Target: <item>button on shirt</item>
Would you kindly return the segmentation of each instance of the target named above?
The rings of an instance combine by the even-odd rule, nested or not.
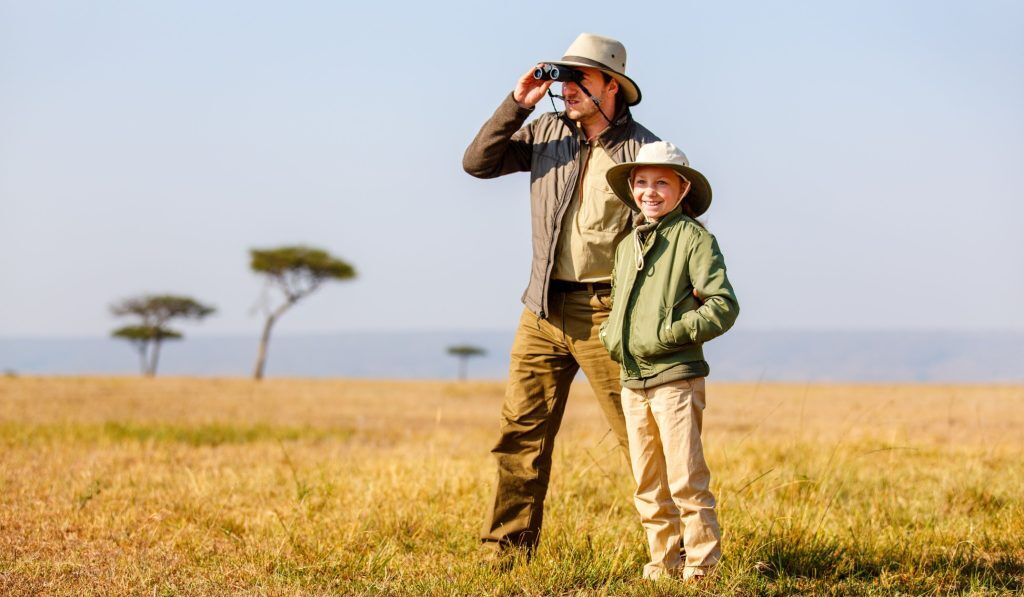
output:
[[[632,211],[613,193],[606,180],[606,173],[615,163],[598,141],[593,141],[584,164],[582,176],[564,216],[556,250],[556,256],[551,278],[579,282],[610,282],[615,249],[619,241],[629,233]]]

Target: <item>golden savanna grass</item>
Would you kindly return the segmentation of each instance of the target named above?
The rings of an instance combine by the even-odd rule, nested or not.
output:
[[[1000,386],[710,384],[704,439],[723,525],[725,558],[712,580],[697,587],[667,581],[652,585],[639,579],[645,548],[623,459],[611,440],[585,382],[575,387],[557,447],[542,546],[535,558],[504,573],[481,565],[477,536],[496,473],[488,451],[496,436],[502,383],[268,380],[77,378],[0,378],[0,594],[623,594],[876,594],[1018,593],[1024,591],[1024,387]]]

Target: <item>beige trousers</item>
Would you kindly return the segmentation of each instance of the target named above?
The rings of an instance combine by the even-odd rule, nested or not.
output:
[[[710,473],[705,460],[701,441],[702,419],[705,402],[705,383],[703,377],[671,382],[643,390],[622,389],[621,398],[627,429],[630,458],[637,487],[634,500],[647,536],[651,557],[643,572],[644,578],[656,578],[667,575],[689,577],[703,574],[721,558],[720,531],[715,510],[715,499],[709,489]],[[685,551],[685,563],[681,561],[680,551]]]

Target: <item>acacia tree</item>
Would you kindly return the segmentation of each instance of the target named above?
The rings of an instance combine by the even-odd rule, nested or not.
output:
[[[280,290],[285,300],[275,308],[265,307],[266,318],[261,336],[253,376],[256,380],[263,379],[268,346],[273,325],[290,308],[299,301],[317,290],[325,281],[350,279],[356,276],[354,268],[349,264],[320,249],[303,246],[287,246],[269,249],[250,249],[251,260],[250,266],[253,271],[266,277],[267,284]]]
[[[469,358],[486,354],[485,350],[479,347],[468,345],[455,345],[447,349],[448,354],[455,356],[459,359],[458,380],[466,380],[467,367]]]
[[[112,337],[128,340],[139,354],[141,373],[146,376],[155,376],[162,342],[166,340],[175,340],[183,338],[183,333],[166,326],[171,319],[191,319],[200,320],[215,312],[215,308],[201,303],[187,296],[165,295],[145,295],[122,300],[109,308],[115,316],[127,316],[136,317],[140,320],[136,324],[120,327],[112,332]]]

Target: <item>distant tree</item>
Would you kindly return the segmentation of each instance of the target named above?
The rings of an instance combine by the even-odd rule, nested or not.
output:
[[[113,331],[111,336],[129,341],[138,353],[140,358],[140,370],[143,375],[150,376],[155,375],[156,361],[160,343],[165,340],[176,340],[182,338],[182,334],[176,331],[164,328],[153,328],[142,325],[124,326]],[[150,359],[149,354],[153,355],[151,363]],[[150,353],[150,347],[153,347],[152,353]]]
[[[109,308],[116,317],[138,317],[138,322],[133,325],[124,326],[113,331],[111,336],[129,341],[140,355],[140,370],[144,376],[154,376],[156,373],[162,341],[182,339],[183,333],[166,326],[171,319],[191,319],[200,320],[215,312],[215,308],[198,302],[190,297],[171,295],[146,295],[122,300]]]
[[[458,380],[466,380],[468,360],[475,356],[481,356],[487,353],[485,350],[479,347],[468,345],[455,345],[447,349],[448,354],[455,356],[459,359]]]
[[[250,249],[251,260],[250,266],[253,271],[266,277],[267,284],[275,287],[283,293],[284,301],[275,308],[265,307],[266,317],[258,348],[258,353],[253,375],[254,379],[259,380],[263,378],[268,348],[272,327],[283,314],[296,303],[318,289],[325,281],[334,280],[340,281],[354,278],[357,274],[351,265],[320,249],[303,246],[287,246],[269,249]]]

